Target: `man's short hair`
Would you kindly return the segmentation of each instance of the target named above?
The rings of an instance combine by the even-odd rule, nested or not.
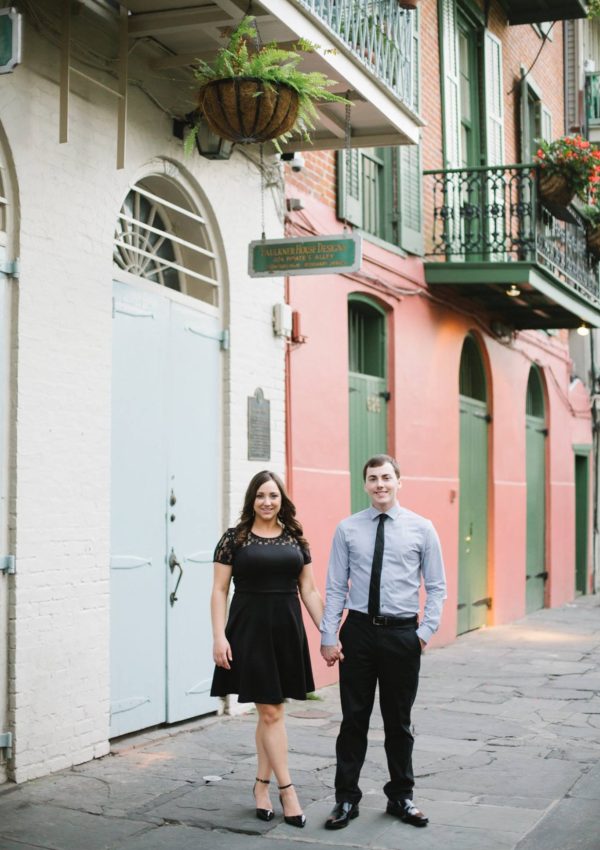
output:
[[[380,467],[389,462],[393,468],[397,478],[400,480],[400,470],[398,462],[392,456],[385,454],[378,454],[369,459],[364,466],[363,471],[363,481],[366,481],[366,477],[368,468],[375,468]]]

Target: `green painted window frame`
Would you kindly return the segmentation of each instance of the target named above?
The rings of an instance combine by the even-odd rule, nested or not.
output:
[[[367,375],[384,379],[388,378],[387,333],[388,314],[384,308],[372,299],[359,293],[349,293],[348,298],[348,365],[349,371],[358,374]],[[377,336],[375,358],[378,362],[378,369],[369,372],[366,368],[367,360],[365,359],[366,349],[362,353],[363,363],[358,362],[361,358],[361,353],[353,350],[357,341],[353,339],[354,331],[352,325],[352,312],[361,313],[365,315],[371,314],[371,319],[377,323],[377,329],[373,328],[374,333]],[[368,353],[372,357],[373,355],[372,348]]]
[[[367,237],[371,236],[410,254],[422,255],[424,250],[423,234],[422,181],[422,153],[420,144],[416,145],[379,148],[355,149],[350,154],[350,177],[348,173],[348,154],[344,151],[337,151],[337,210],[338,218],[360,228]],[[373,164],[379,166],[375,180],[368,180],[367,173],[373,169]]]
[[[469,333],[465,337],[462,345],[459,366],[459,395],[471,399],[487,404],[489,393],[488,382],[483,354],[480,344],[473,334]],[[483,393],[475,394],[482,387]]]

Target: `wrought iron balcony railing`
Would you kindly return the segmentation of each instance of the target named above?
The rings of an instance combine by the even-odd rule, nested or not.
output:
[[[455,169],[425,172],[425,205],[432,217],[426,253],[432,258],[440,257],[451,263],[533,263],[560,284],[596,306],[600,307],[600,280],[596,261],[587,246],[585,219],[572,207],[552,212],[540,202],[537,189],[537,174],[534,165],[527,164],[461,169]]]
[[[413,110],[417,111],[416,61],[414,37],[415,13],[401,9],[397,0],[297,0],[300,4],[324,23],[330,31],[342,41],[362,63],[402,101]]]
[[[588,127],[600,127],[600,72],[586,73],[585,86],[586,119]]]

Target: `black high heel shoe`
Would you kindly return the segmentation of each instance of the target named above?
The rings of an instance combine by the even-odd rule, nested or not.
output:
[[[303,828],[306,823],[306,818],[304,814],[289,816],[285,815],[285,809],[284,811],[284,821],[289,825],[294,826],[299,828]],[[277,786],[280,791],[294,786],[292,782],[284,786]],[[282,808],[284,810],[283,800],[280,793],[279,797]]]
[[[274,816],[274,812],[272,809],[268,809],[256,808],[256,817],[261,820],[266,821],[271,821]],[[271,780],[266,780],[256,777],[256,781],[253,787],[253,796],[256,800],[255,789],[258,782],[269,785]]]

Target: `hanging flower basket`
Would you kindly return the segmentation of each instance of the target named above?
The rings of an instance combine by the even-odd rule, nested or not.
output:
[[[401,8],[409,10],[416,10],[419,2],[419,0],[398,0],[398,4]]]
[[[575,190],[569,180],[563,174],[550,174],[541,169],[539,179],[539,190],[542,201],[556,205],[566,207],[572,202],[575,195]]]
[[[220,136],[232,142],[245,143],[257,143],[275,139],[289,132],[294,126],[297,119],[300,98],[295,90],[286,85],[266,83],[257,78],[235,77],[211,81],[199,90],[199,106],[211,129]]]
[[[589,227],[586,233],[586,238],[588,250],[593,254],[596,259],[600,259],[600,225]]]

